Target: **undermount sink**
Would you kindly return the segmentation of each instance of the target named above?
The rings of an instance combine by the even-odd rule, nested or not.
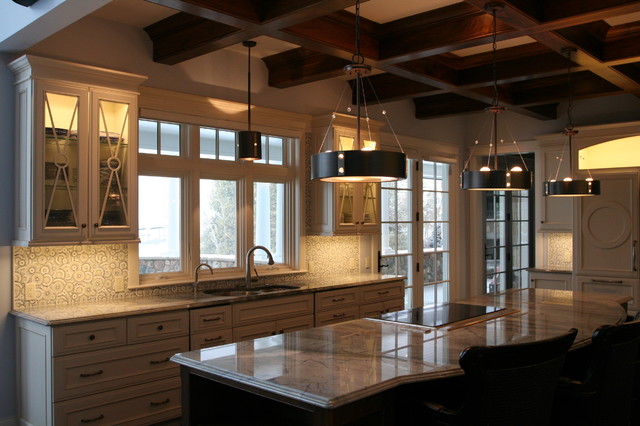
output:
[[[291,290],[299,288],[299,286],[287,285],[263,285],[265,286],[253,287],[249,289],[243,288],[236,288],[214,289],[204,290],[203,293],[216,296],[242,296],[257,295],[276,291]]]

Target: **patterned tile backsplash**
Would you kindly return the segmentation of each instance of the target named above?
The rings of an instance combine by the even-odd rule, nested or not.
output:
[[[190,284],[128,289],[130,274],[137,274],[137,265],[129,265],[129,247],[125,244],[112,244],[108,245],[86,245],[39,247],[13,247],[13,302],[16,309],[27,307],[45,305],[59,305],[133,297],[169,294],[187,292],[193,290]],[[307,262],[314,264],[312,273],[269,278],[263,277],[265,282],[304,278],[304,277],[317,278],[323,275],[351,274],[358,272],[357,263],[349,260],[360,258],[360,241],[358,236],[306,236]],[[305,191],[308,195],[311,191],[310,176],[310,156],[305,156]],[[307,220],[305,224],[308,235],[310,229],[311,197],[306,196],[305,212]],[[214,282],[210,285],[204,284],[201,288],[230,286],[236,284],[238,280]],[[311,133],[306,133],[304,143],[306,152],[311,152]],[[27,298],[27,283],[31,290]]]
[[[547,251],[548,267],[554,269],[572,270],[573,254],[572,256],[573,241],[571,233],[549,233],[547,243]]]
[[[13,305],[15,309],[46,305],[62,305],[143,296],[170,294],[192,291],[191,284],[128,289],[130,274],[137,273],[137,267],[130,268],[128,246],[124,244],[110,244],[108,245],[85,245],[38,247],[13,247]],[[313,274],[301,274],[284,277],[264,278],[265,282],[305,277],[316,278],[322,275],[351,274],[357,272],[357,268],[352,268],[349,259],[359,259],[359,237],[355,236],[325,237],[311,236],[306,238],[307,258],[314,266]],[[233,281],[221,281],[209,286],[223,286],[233,285]]]

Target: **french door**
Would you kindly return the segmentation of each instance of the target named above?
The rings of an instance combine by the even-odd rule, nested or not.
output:
[[[406,180],[381,184],[381,234],[379,258],[379,269],[381,273],[406,275],[405,286],[405,308],[445,303],[449,300],[450,280],[450,216],[449,212],[451,177],[450,164],[420,160],[408,160],[407,168],[408,176]]]

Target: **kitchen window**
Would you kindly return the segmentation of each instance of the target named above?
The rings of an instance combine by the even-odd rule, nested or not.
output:
[[[276,264],[268,267],[266,254],[256,250],[254,263],[261,275],[283,273],[297,269],[300,220],[294,152],[298,143],[298,138],[262,134],[263,159],[252,163],[236,160],[236,130],[183,123],[175,123],[144,118],[139,121],[139,233],[141,241],[139,248],[140,281],[142,285],[172,284],[192,281],[194,268],[201,263],[208,263],[214,270],[213,279],[240,279],[245,273],[245,252],[254,245],[263,245],[272,252]]]

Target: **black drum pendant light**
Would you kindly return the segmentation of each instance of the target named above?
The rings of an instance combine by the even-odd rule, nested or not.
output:
[[[251,60],[250,49],[256,46],[256,41],[245,41],[241,44],[248,48],[248,88],[247,95],[248,99],[247,103],[248,107],[248,131],[240,131],[238,134],[238,157],[240,160],[251,161],[262,159],[261,148],[261,133],[256,131],[251,131],[251,81],[250,62]]]
[[[371,72],[371,67],[364,64],[364,58],[360,52],[360,1],[357,0],[355,6],[356,52],[353,56],[351,63],[343,68],[348,75],[355,75],[356,105],[356,146],[360,148],[356,150],[332,151],[319,152],[311,156],[311,179],[317,179],[322,181],[338,183],[343,182],[385,182],[406,179],[406,155],[402,152],[398,152],[366,149],[361,139],[360,104],[361,100],[362,78]]]
[[[498,170],[498,115],[504,112],[506,108],[499,106],[496,66],[496,61],[497,41],[496,12],[504,7],[501,3],[489,3],[485,6],[485,10],[492,13],[493,19],[493,42],[492,46],[493,54],[493,80],[494,97],[492,106],[486,108],[486,111],[492,114],[492,140],[487,165],[478,171],[472,171],[466,170],[470,160],[467,160],[463,171],[461,175],[461,188],[467,190],[506,191],[527,190],[531,188],[532,180],[532,173],[528,171],[526,164],[522,161],[524,168],[517,166],[510,169]],[[493,170],[489,166],[493,154]]]
[[[572,121],[572,106],[573,101],[571,91],[571,49],[564,49],[568,62],[567,79],[567,83],[569,95],[567,111],[568,122],[567,127],[563,130],[563,134],[568,136],[568,141],[563,148],[562,154],[558,162],[555,178],[545,182],[544,195],[551,197],[569,197],[594,196],[600,194],[600,181],[594,180],[588,169],[589,178],[582,180],[573,180],[572,143],[573,136],[579,132],[574,129]],[[562,181],[558,181],[559,170],[564,158],[564,154],[568,147],[569,155],[569,176],[564,178]]]

